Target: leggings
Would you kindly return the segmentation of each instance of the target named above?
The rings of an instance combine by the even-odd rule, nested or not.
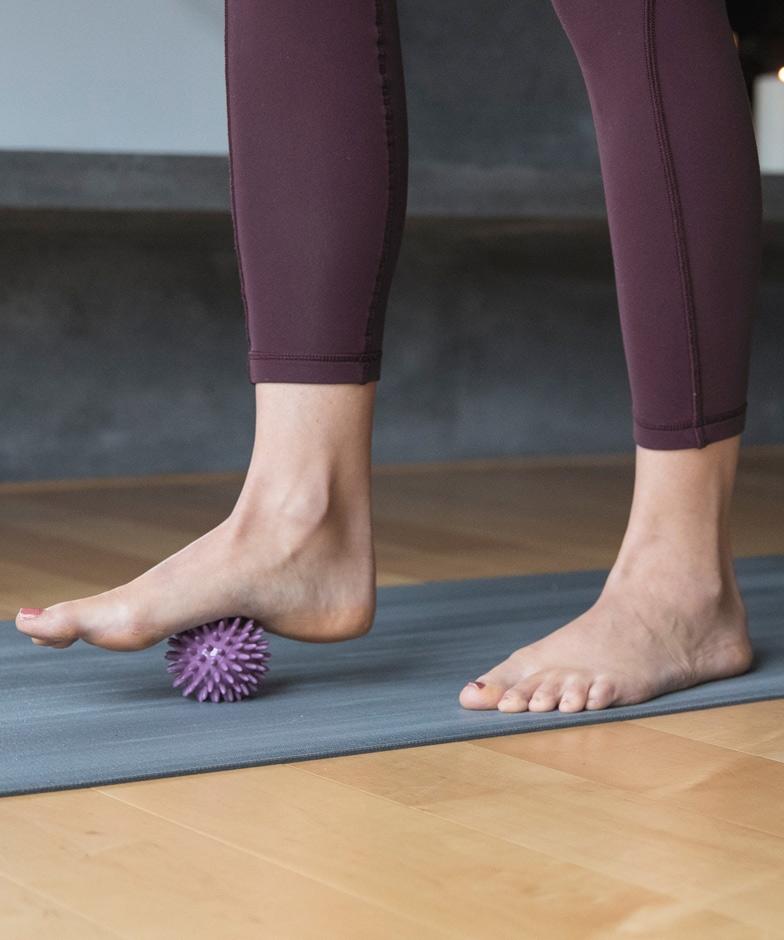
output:
[[[761,178],[749,103],[724,0],[551,0],[582,70],[594,119],[607,211],[621,326],[632,400],[634,442],[651,449],[697,448],[739,434],[744,429],[752,318],[760,268],[762,215]],[[379,380],[385,312],[404,227],[408,179],[408,137],[405,87],[395,0],[226,0],[226,69],[232,210],[248,341],[250,382],[365,383]]]

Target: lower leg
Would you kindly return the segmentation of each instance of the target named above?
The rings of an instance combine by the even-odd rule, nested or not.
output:
[[[187,627],[235,613],[256,617],[271,631],[302,640],[337,640],[359,635],[370,627],[376,602],[370,511],[370,439],[375,390],[379,376],[386,302],[402,238],[407,196],[407,124],[405,90],[395,0],[353,0],[333,5],[314,0],[226,0],[226,68],[232,208],[249,347],[249,377],[256,385],[256,439],[249,473],[233,512],[223,523],[130,583],[90,598],[55,605],[37,616],[18,615],[17,626],[39,642],[65,647],[79,638],[113,649],[139,649]]]
[[[461,690],[460,702],[467,708],[496,708],[507,712],[559,710],[569,712],[642,702],[660,694],[746,671],[752,659],[744,608],[734,576],[729,531],[729,512],[739,448],[738,436],[699,450],[658,451],[638,448],[634,497],[628,527],[617,559],[596,602],[590,609],[549,636],[523,648]]]
[[[129,650],[147,647],[178,631],[228,615],[240,614],[258,619],[271,632],[302,640],[329,641],[359,636],[370,628],[375,608],[375,574],[370,511],[370,452],[375,383],[334,385],[260,383],[255,386],[257,412],[255,445],[247,477],[232,513],[224,522],[131,582],[98,595],[53,605],[36,616],[17,616],[17,627],[40,643],[64,648],[79,638],[110,649]]]
[[[596,604],[582,616],[510,658],[461,691],[465,707],[572,711],[639,702],[670,690],[744,671],[752,661],[743,609],[732,570],[727,521],[745,407],[752,316],[759,269],[761,234],[761,186],[750,108],[723,0],[639,0],[587,4],[579,0],[552,0],[582,67],[594,116],[606,197],[624,342],[632,394],[637,461],[634,505],[619,557]]]

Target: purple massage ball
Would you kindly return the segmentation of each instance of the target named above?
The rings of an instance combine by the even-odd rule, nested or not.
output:
[[[170,648],[165,655],[169,662],[166,669],[175,676],[173,688],[183,687],[182,695],[195,697],[200,702],[236,701],[253,696],[268,669],[267,661],[270,655],[264,629],[252,619],[239,617],[226,618],[189,629],[173,636],[168,640]]]

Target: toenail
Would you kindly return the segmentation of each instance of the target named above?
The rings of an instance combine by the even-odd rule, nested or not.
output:
[[[477,680],[475,680],[470,682],[467,684],[475,687],[480,690],[485,688],[485,683]]]
[[[20,608],[19,613],[23,618],[31,618],[39,616],[43,612],[43,608]]]

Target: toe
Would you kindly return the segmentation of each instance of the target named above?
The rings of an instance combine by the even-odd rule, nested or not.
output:
[[[529,701],[528,706],[529,710],[537,712],[554,710],[558,705],[560,698],[560,685],[557,681],[551,680],[543,680],[534,691]]]
[[[497,709],[502,712],[507,713],[519,713],[527,710],[530,693],[525,688],[522,682],[506,691],[497,704]]]
[[[507,691],[498,703],[498,710],[505,712],[517,712],[529,710],[529,705],[531,698],[542,682],[543,673],[534,673],[518,682]]]
[[[508,685],[495,681],[491,681],[486,677],[467,683],[461,691],[459,698],[461,706],[468,709],[495,709],[499,701],[507,691]]]
[[[521,680],[521,664],[514,654],[494,668],[470,682],[461,690],[459,701],[464,708],[473,709],[495,709],[507,692]]]
[[[584,709],[586,705],[590,685],[590,681],[576,676],[571,676],[565,682],[560,697],[560,701],[558,707],[561,712],[571,713],[580,711]]]
[[[615,691],[611,682],[607,679],[599,678],[592,683],[587,696],[586,708],[591,710],[602,709],[611,705],[615,697]]]
[[[127,600],[121,588],[101,594],[55,605],[45,612],[54,624],[45,636],[36,631],[35,636],[49,640],[48,645],[63,648],[78,640],[113,651],[139,651],[152,645],[160,639],[150,618],[139,615],[134,604]]]
[[[515,688],[516,693],[520,698],[525,700],[528,711],[550,711],[557,706],[560,699],[563,679],[559,671],[548,669],[535,672],[518,682]]]
[[[32,638],[35,645],[56,646],[62,649],[70,645],[78,639],[78,633],[74,624],[60,609],[63,605],[56,605],[52,608],[44,609],[34,615],[25,613],[21,609],[15,620],[17,630]]]
[[[66,648],[72,644],[72,641],[48,641],[32,638],[32,642],[34,645],[53,648],[62,649]]]

